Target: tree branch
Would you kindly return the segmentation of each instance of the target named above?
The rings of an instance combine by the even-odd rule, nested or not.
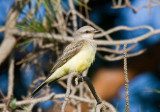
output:
[[[69,4],[71,9],[72,16],[73,28],[75,32],[77,29],[77,20],[75,8],[72,0],[69,0]]]
[[[22,1],[16,0],[13,5],[13,6],[10,10],[7,17],[5,28],[6,29],[5,31],[4,40],[3,40],[1,45],[0,48],[0,66],[8,56],[14,47],[16,43],[16,40],[14,36],[8,32],[10,28],[11,30],[16,24],[17,19],[20,13],[20,8],[21,10],[19,3],[20,2]],[[28,0],[23,3],[28,3],[29,0]]]
[[[125,81],[126,95],[126,112],[129,112],[129,82],[127,70],[127,51],[126,50],[127,44],[124,44],[124,69]]]
[[[10,103],[11,101],[13,96],[14,84],[14,58],[13,53],[10,57],[10,58],[9,73],[8,71],[9,75],[8,89],[7,100],[8,100],[7,103],[7,107],[10,108],[9,105],[10,107]]]
[[[69,100],[69,96],[71,88],[71,85],[72,81],[71,83],[73,76],[75,76],[77,73],[74,72],[70,74],[68,79],[67,82],[67,88],[65,97],[65,101],[63,103],[62,108],[62,112],[65,112],[66,104],[67,106],[67,101]]]
[[[129,44],[136,43],[146,39],[150,37],[151,36],[158,34],[160,34],[160,30],[158,29],[159,30],[154,30],[152,27],[148,26],[144,26],[136,27],[132,28],[124,26],[120,26],[116,27],[112,29],[106,31],[106,32],[95,35],[96,38],[105,36],[106,35],[111,34],[111,33],[123,30],[130,31],[141,29],[147,29],[150,31],[147,33],[142,35],[135,38],[130,39],[126,40],[114,40],[110,41],[106,40],[96,40],[96,43],[99,45],[122,45],[126,43]],[[74,39],[73,38],[68,36],[64,36],[56,34],[44,33],[28,32],[16,30],[11,30],[10,33],[13,33],[15,35],[22,36],[31,37],[44,38],[55,39],[61,42],[68,42],[66,41],[70,42]]]
[[[90,80],[87,76],[83,76],[85,77],[79,77],[78,82],[83,82],[84,80],[87,84],[92,94],[96,100],[97,104],[96,109],[97,112],[101,112],[99,111],[103,112],[107,109],[107,111],[109,109],[110,111],[113,107],[114,108],[113,106],[111,107],[111,105],[108,106],[108,105],[106,102],[105,104],[104,104],[98,95],[95,90]],[[115,112],[117,111],[112,111]],[[108,108],[105,107],[107,106],[107,107]],[[111,108],[110,110],[110,106]],[[116,109],[112,109],[114,110]],[[106,104],[107,104],[107,105],[105,105]]]

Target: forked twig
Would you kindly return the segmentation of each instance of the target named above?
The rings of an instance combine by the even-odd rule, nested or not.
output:
[[[85,76],[86,77],[79,77],[78,83],[79,82],[83,82],[84,80],[87,84],[90,90],[95,98],[97,102],[97,105],[102,103],[102,101],[98,95],[97,94],[89,78]]]
[[[107,110],[111,110],[112,109],[113,110],[117,110],[112,108],[114,108],[114,107],[110,105],[108,107],[108,103],[104,103],[98,95],[95,90],[90,80],[87,76],[83,76],[85,77],[79,77],[78,82],[82,82],[85,81],[89,88],[92,94],[96,100],[97,104],[96,109],[97,112],[104,112],[107,108]],[[117,111],[112,111],[115,112]],[[110,108],[111,106],[111,109]]]

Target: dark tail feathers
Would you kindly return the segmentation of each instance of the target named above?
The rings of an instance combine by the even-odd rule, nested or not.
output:
[[[32,97],[42,88],[46,85],[46,82],[44,82],[39,86],[32,92],[31,97]]]

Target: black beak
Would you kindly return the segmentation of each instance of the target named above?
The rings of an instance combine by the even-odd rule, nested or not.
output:
[[[99,33],[101,31],[97,30],[94,30],[95,33]]]

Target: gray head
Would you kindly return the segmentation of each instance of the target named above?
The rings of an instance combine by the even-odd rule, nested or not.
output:
[[[94,35],[97,31],[97,30],[90,26],[84,26],[80,28],[75,32],[75,39],[77,40],[86,39],[93,40]]]

